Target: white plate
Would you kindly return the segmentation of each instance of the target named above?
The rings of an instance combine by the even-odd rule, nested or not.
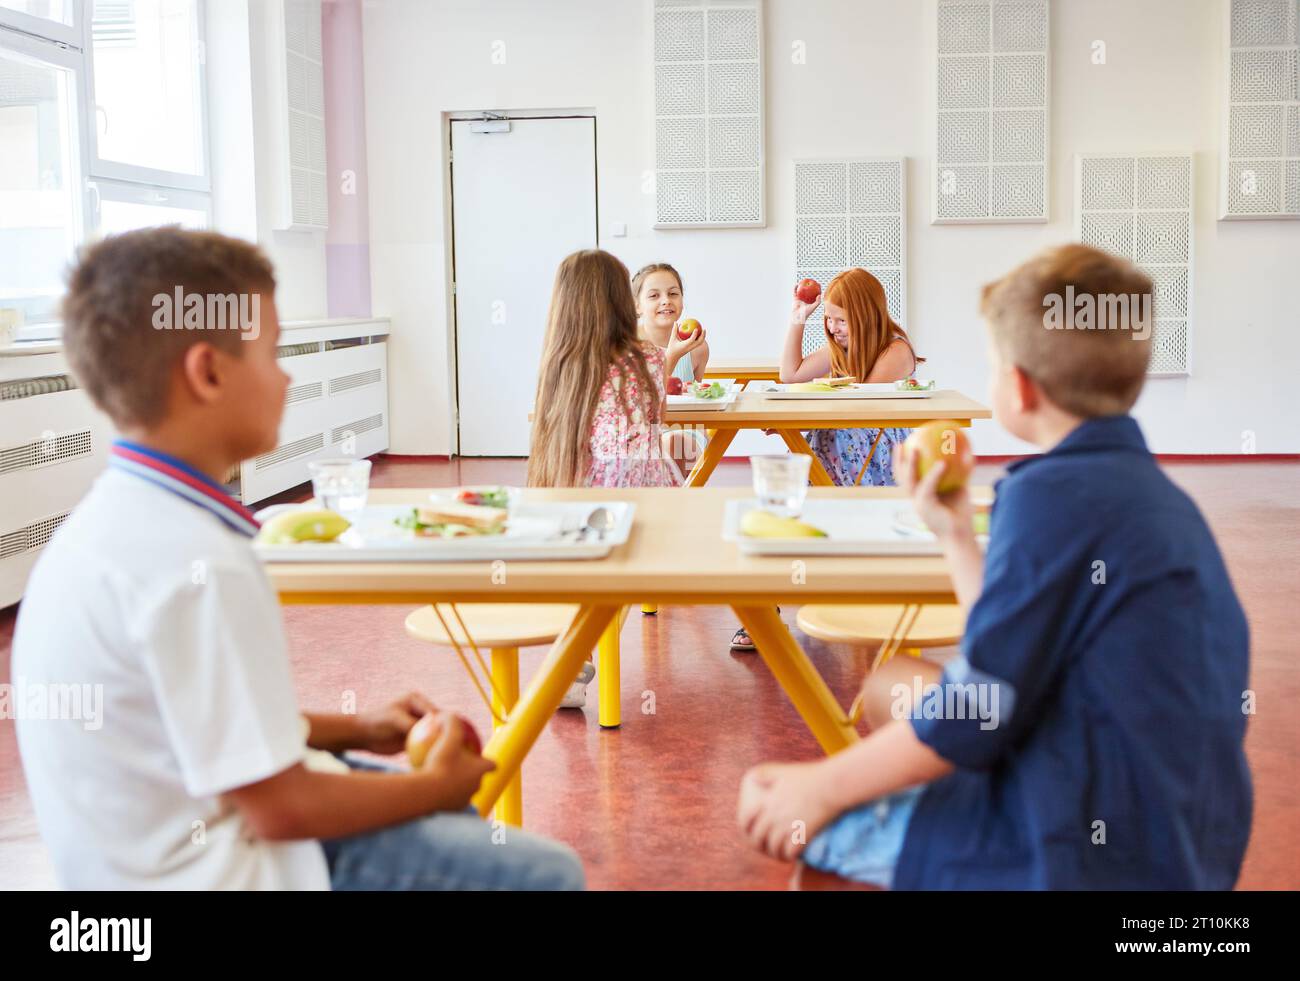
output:
[[[258,557],[265,562],[487,561],[496,560],[558,560],[603,558],[629,538],[636,508],[632,502],[576,501],[520,503],[513,511],[504,534],[443,539],[419,537],[393,523],[395,519],[410,513],[412,505],[367,507],[358,512],[346,515],[354,524],[334,542],[285,545],[253,544]],[[561,532],[583,526],[589,513],[601,505],[611,512],[616,522],[601,542],[594,534],[583,542],[570,535],[561,540]],[[259,519],[290,508],[303,508],[303,505],[278,505],[259,513]]]
[[[738,384],[732,382],[725,384],[726,394],[717,399],[705,399],[697,398],[691,395],[667,395],[667,402],[669,409],[687,407],[698,410],[724,409],[736,401],[741,388]]]
[[[732,499],[725,503],[722,538],[735,544],[743,554],[776,556],[912,555],[941,555],[941,548],[932,534],[906,529],[899,524],[902,514],[913,511],[907,500],[807,500],[799,519],[827,533],[826,538],[753,538],[741,534],[740,525],[744,513],[759,506],[757,499]]]
[[[894,383],[857,383],[841,387],[829,392],[815,392],[791,391],[791,385],[768,382],[766,389],[759,389],[765,397],[775,399],[804,400],[879,399],[920,399],[932,397],[935,390],[915,391],[906,391],[897,389]]]

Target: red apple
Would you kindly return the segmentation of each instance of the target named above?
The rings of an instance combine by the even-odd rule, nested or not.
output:
[[[685,341],[690,340],[692,336],[701,330],[701,325],[698,320],[692,319],[686,319],[677,327],[677,336],[679,340]]]
[[[674,376],[668,378],[666,384],[666,391],[668,395],[679,395],[683,394],[683,382],[681,378]]]
[[[922,479],[935,463],[942,460],[945,465],[945,471],[938,484],[938,493],[947,493],[958,489],[965,485],[973,469],[974,459],[967,436],[956,423],[949,421],[931,421],[914,430],[905,443],[906,450],[917,459],[917,476]]]
[[[794,295],[803,303],[808,304],[812,304],[816,303],[821,294],[821,286],[816,280],[805,278],[799,282],[795,288]]]
[[[444,713],[435,711],[425,715],[414,724],[408,733],[406,741],[406,751],[413,770],[421,768],[430,749],[440,736],[447,717]],[[464,749],[475,755],[481,755],[482,745],[478,735],[470,722],[460,715],[449,716],[461,724]]]

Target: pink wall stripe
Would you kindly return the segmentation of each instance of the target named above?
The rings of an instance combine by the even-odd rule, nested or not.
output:
[[[326,239],[328,317],[334,318],[372,316],[362,30],[362,0],[324,0],[322,7],[322,39],[330,221]]]

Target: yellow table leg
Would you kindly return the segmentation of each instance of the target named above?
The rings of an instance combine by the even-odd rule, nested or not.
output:
[[[781,620],[773,606],[746,606],[733,604],[733,609],[757,647],[759,653],[825,752],[831,754],[847,747],[859,738],[848,716]]]
[[[486,775],[472,801],[480,815],[486,816],[520,770],[523,760],[546,724],[558,708],[568,687],[573,683],[592,649],[610,622],[619,615],[620,606],[583,604],[566,631],[553,645],[516,705],[505,725],[495,730],[483,753],[496,763],[497,768]]]
[[[797,430],[777,430],[778,433],[792,452],[809,456],[811,460],[810,471],[810,481],[813,486],[835,486],[834,482],[803,436],[802,432]]]
[[[613,620],[601,635],[598,646],[598,658],[596,676],[598,684],[598,723],[603,728],[618,728],[621,724],[621,695],[620,634],[624,618],[621,614]]]
[[[736,436],[737,429],[718,429],[713,432],[705,449],[687,478],[685,487],[703,487],[711,474],[723,457],[724,453]]]
[[[508,718],[519,698],[519,665],[517,648],[492,648],[491,653],[491,669],[493,685],[493,730],[500,728],[504,723],[498,722],[497,718]],[[522,773],[518,772],[506,786],[495,808],[496,819],[504,824],[521,827],[523,822],[522,805]]]

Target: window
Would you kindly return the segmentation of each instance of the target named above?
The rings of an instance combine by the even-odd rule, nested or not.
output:
[[[53,60],[61,56],[56,50],[41,51],[40,42],[16,38],[0,45],[0,168],[0,311],[16,310],[21,322],[40,324],[55,318],[68,260],[84,235],[80,172],[77,159],[76,118],[76,71],[71,65]]]
[[[208,189],[199,6],[194,0],[95,0],[90,32],[91,88],[95,112],[91,143],[91,172],[94,177],[143,181],[163,186]]]
[[[201,0],[0,0],[0,239],[0,315],[17,316],[22,340],[57,336],[58,309],[68,265],[80,243],[96,237],[163,223],[205,229],[211,222]]]

